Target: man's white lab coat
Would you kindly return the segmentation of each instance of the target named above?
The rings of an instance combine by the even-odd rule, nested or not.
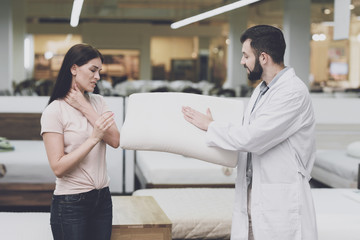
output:
[[[214,121],[209,126],[206,136],[208,145],[220,147],[224,149],[240,151],[237,169],[236,192],[231,235],[231,240],[248,240],[248,235],[247,192],[246,175],[247,151],[252,153],[253,176],[252,183],[251,211],[253,231],[255,240],[317,240],[317,232],[315,212],[309,183],[311,170],[315,159],[315,138],[314,134],[315,122],[312,104],[308,89],[304,83],[296,76],[293,69],[289,68],[266,93],[257,104],[251,114],[251,110],[259,93],[259,85],[254,91],[244,115],[244,120],[242,124],[236,125]]]

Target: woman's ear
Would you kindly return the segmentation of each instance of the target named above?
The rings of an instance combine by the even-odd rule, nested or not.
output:
[[[73,64],[71,68],[70,71],[71,69],[71,74],[74,76],[76,76],[77,70],[77,66],[75,63],[74,66]]]

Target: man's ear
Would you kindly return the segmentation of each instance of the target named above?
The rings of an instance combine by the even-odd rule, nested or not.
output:
[[[75,64],[71,67],[70,71],[71,69],[71,74],[75,76],[76,76],[77,72],[77,65]]]
[[[269,57],[270,57],[267,53],[263,52],[262,52],[259,57],[259,62],[263,64],[267,63],[269,61]]]
[[[261,64],[265,64],[271,61],[272,61],[272,59],[269,54],[265,53],[267,52],[262,52],[259,57],[259,61]]]

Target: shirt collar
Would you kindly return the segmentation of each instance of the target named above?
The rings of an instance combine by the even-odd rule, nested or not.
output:
[[[274,78],[267,86],[269,88],[271,88],[277,81],[289,68],[290,67],[286,67],[280,71]],[[263,82],[263,83],[266,87],[266,82],[264,81]]]

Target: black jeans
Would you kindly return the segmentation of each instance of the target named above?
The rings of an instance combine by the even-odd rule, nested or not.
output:
[[[66,195],[53,195],[50,220],[52,232],[54,240],[110,240],[112,227],[112,204],[111,195],[108,187],[98,190],[94,190],[85,193]]]

